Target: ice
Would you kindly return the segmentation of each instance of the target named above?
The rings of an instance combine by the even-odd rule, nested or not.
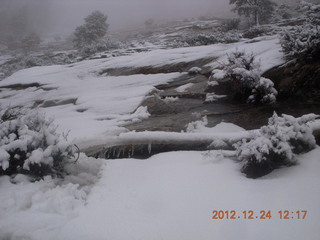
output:
[[[152,148],[152,144],[150,143],[148,143],[148,153],[151,154]]]

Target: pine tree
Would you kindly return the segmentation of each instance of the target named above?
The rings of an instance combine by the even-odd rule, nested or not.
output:
[[[233,9],[233,11],[238,13],[240,16],[253,17],[254,17],[254,21],[257,26],[261,23],[259,22],[264,22],[268,21],[268,18],[270,18],[273,12],[276,5],[276,3],[275,3],[270,0],[230,0],[229,2],[230,4],[234,4],[235,6]]]
[[[85,24],[78,27],[76,29],[74,33],[74,46],[78,49],[80,49],[88,45],[96,43],[106,35],[109,26],[106,21],[107,21],[107,16],[102,13],[99,11],[95,11],[85,18]]]

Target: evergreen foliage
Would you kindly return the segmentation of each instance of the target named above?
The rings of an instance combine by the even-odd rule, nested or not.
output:
[[[73,38],[74,45],[77,49],[81,49],[85,47],[99,42],[106,35],[108,28],[107,20],[107,16],[102,13],[99,11],[95,11],[85,18],[85,24],[82,25],[76,28],[74,34],[74,40]]]
[[[258,25],[261,23],[267,23],[270,18],[274,10],[276,5],[273,1],[269,0],[230,0],[229,3],[235,5],[233,9],[234,12],[237,12],[240,16],[253,17],[253,19],[256,25]]]
[[[239,29],[240,21],[240,19],[238,18],[235,18],[231,19],[227,19],[222,22],[222,28],[224,31],[237,30]]]
[[[268,125],[260,128],[259,132],[254,135],[251,139],[244,139],[235,145],[238,158],[243,163],[242,172],[251,178],[256,178],[267,174],[277,168],[284,166],[289,166],[295,163],[295,154],[306,152],[312,149],[316,146],[316,142],[308,123],[314,120],[320,116],[313,114],[309,114],[295,119],[293,116],[283,114],[280,118],[275,112],[269,120]]]
[[[37,178],[41,178],[46,175],[59,176],[63,176],[65,160],[72,158],[74,153],[73,145],[69,144],[65,138],[57,134],[56,129],[51,120],[47,120],[44,115],[34,110],[27,113],[19,108],[9,108],[0,111],[0,175],[12,175],[20,173],[27,174]]]
[[[235,100],[242,102],[246,101],[249,102],[272,103],[276,101],[277,92],[272,81],[266,78],[261,77],[261,73],[260,64],[255,61],[255,57],[251,54],[246,54],[245,52],[237,51],[231,53],[228,57],[228,62],[224,64],[222,70],[213,70],[213,78],[218,79],[224,78],[230,81],[232,91],[235,93]]]
[[[305,16],[305,21],[303,25],[294,27],[290,30],[285,31],[282,37],[281,44],[282,48],[288,59],[293,59],[303,55],[313,59],[319,59],[320,53],[320,4],[313,4],[302,1],[300,5],[300,10]]]

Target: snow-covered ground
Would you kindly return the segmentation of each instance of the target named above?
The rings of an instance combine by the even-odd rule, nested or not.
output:
[[[11,240],[59,240],[88,239],[99,240],[110,239],[115,240],[156,239],[172,240],[183,239],[241,239],[252,240],[259,239],[318,240],[320,233],[320,198],[319,189],[320,183],[319,162],[320,147],[300,157],[296,166],[276,170],[267,176],[256,180],[248,179],[240,172],[241,165],[232,158],[233,152],[212,151],[208,152],[174,152],[158,154],[146,160],[129,159],[115,160],[106,160],[87,158],[82,155],[77,164],[68,165],[71,175],[57,185],[56,181],[48,177],[36,183],[29,183],[24,176],[18,175],[14,180],[16,184],[11,183],[9,177],[0,177],[0,239]],[[149,116],[146,108],[137,108],[147,94],[154,90],[154,86],[171,81],[185,73],[177,73],[119,76],[98,75],[102,70],[110,68],[156,66],[192,61],[209,57],[217,57],[218,61],[211,62],[208,66],[215,67],[226,59],[226,53],[238,49],[253,53],[261,62],[263,71],[283,62],[278,38],[274,36],[256,39],[262,41],[256,41],[166,50],[158,50],[107,59],[86,61],[65,66],[37,67],[20,71],[0,82],[0,86],[37,83],[43,86],[13,90],[9,88],[0,89],[0,106],[15,106],[20,105],[30,107],[36,105],[50,117],[54,117],[61,131],[71,131],[69,136],[77,142],[94,142],[105,143],[107,139],[127,130],[122,127],[127,123],[141,120]],[[245,133],[241,128],[225,123],[221,124],[210,130],[200,121],[188,127],[188,136],[213,135],[236,137]],[[237,211],[236,219],[212,219],[214,210]],[[117,138],[126,137],[137,138],[150,133],[138,133],[131,132],[122,134]],[[63,101],[66,103],[53,107],[41,105],[46,101]],[[254,219],[244,219],[244,211],[255,211]],[[271,211],[270,219],[260,219],[260,211]],[[279,211],[289,210],[289,219],[280,219]],[[297,211],[307,211],[306,219],[298,219]],[[72,98],[72,103],[66,104]]]
[[[267,176],[257,180],[248,179],[239,172],[240,164],[223,156],[218,152],[173,152],[156,155],[146,160],[125,159],[104,161],[99,180],[88,195],[82,190],[71,184],[54,187],[49,179],[36,183],[11,184],[6,177],[0,178],[1,193],[0,198],[0,234],[0,239],[63,240],[81,240],[128,239],[132,240],[145,239],[166,240],[187,239],[243,239],[252,240],[259,239],[274,240],[278,239],[297,240],[303,239],[318,240],[320,232],[319,226],[320,216],[319,194],[320,178],[319,174],[320,163],[319,159],[320,147],[307,154],[301,155],[297,166],[277,170]],[[214,210],[237,211],[236,219],[212,219]],[[290,210],[290,219],[280,219],[280,210]],[[243,211],[255,211],[254,219],[244,219]],[[271,218],[263,219],[256,218],[263,211],[271,211]],[[298,219],[297,211],[307,211],[306,219]]]
[[[172,81],[183,74],[178,72],[158,74],[122,76],[107,76],[98,74],[103,70],[109,69],[133,68],[150,66],[157,67],[169,64],[186,63],[200,59],[217,57],[219,59],[207,65],[214,68],[226,60],[226,54],[237,49],[253,53],[261,62],[263,72],[264,71],[283,62],[278,36],[258,38],[254,41],[231,44],[219,44],[207,46],[161,50],[157,50],[112,58],[85,61],[69,65],[59,66],[37,67],[23,70],[16,73],[0,82],[0,87],[17,84],[24,84],[37,83],[42,86],[18,90],[4,89],[0,92],[0,105],[5,106],[22,106],[31,107],[37,105],[46,112],[48,117],[54,117],[56,122],[59,126],[60,131],[65,132],[70,130],[69,139],[75,139],[79,142],[88,142],[92,140],[110,138],[111,135],[124,131],[122,126],[133,121],[138,121],[145,118],[148,114],[143,110],[135,111],[146,95],[154,90],[154,86]],[[64,103],[58,106],[44,107],[49,102]]]

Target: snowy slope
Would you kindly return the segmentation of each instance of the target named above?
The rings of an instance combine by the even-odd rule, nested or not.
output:
[[[209,64],[212,68],[217,66],[225,60],[227,51],[244,50],[254,54],[261,60],[263,71],[283,62],[279,42],[277,36],[270,37],[258,38],[254,41],[231,44],[219,44],[207,46],[159,50],[105,59],[85,61],[70,65],[62,66],[36,67],[20,71],[0,82],[0,87],[17,84],[24,84],[39,83],[41,87],[31,87],[24,89],[13,90],[6,88],[0,92],[0,104],[4,106],[15,106],[20,105],[29,107],[38,106],[46,112],[48,116],[54,117],[62,132],[70,132],[69,137],[78,141],[84,141],[84,139],[91,139],[103,138],[124,131],[120,127],[127,123],[144,119],[148,114],[140,108],[139,113],[132,115],[147,94],[154,90],[154,86],[172,81],[184,73],[157,74],[122,76],[106,76],[98,74],[105,69],[120,69],[124,67],[130,67],[163,66],[169,64],[181,63],[199,60],[210,57],[215,57],[219,59]],[[50,106],[50,102],[61,102],[60,106]]]
[[[67,67],[65,66],[55,66],[53,67],[43,67],[24,70],[1,82],[2,85],[14,84],[16,79],[24,84],[35,82],[45,85],[41,88],[32,87],[22,90],[14,91],[8,90],[0,93],[2,97],[9,95],[10,97],[5,99],[1,99],[0,103],[4,105],[32,107],[38,101],[54,101],[61,102],[70,100],[74,100],[76,104],[64,104],[60,106],[47,107],[43,108],[47,115],[55,118],[57,124],[61,127],[61,131],[67,132],[71,130],[71,137],[76,137],[81,138],[95,136],[106,131],[111,127],[118,126],[126,122],[132,122],[133,116],[124,116],[124,114],[130,114],[134,112],[145,96],[154,89],[153,85],[165,83],[180,75],[179,73],[165,74],[160,74],[149,76],[138,75],[123,77],[98,77],[90,73],[82,66]],[[50,88],[53,90],[45,90],[45,88]],[[110,119],[104,121],[98,119]],[[140,116],[143,120],[144,115]],[[86,72],[82,72],[84,68]]]
[[[0,177],[0,239],[11,240],[85,240],[89,239],[98,240],[146,240],[211,239],[282,240],[319,240],[320,204],[319,185],[320,187],[319,162],[320,147],[300,157],[297,166],[277,170],[258,180],[247,179],[240,171],[241,165],[232,158],[233,152],[223,152],[229,157],[223,157],[220,151],[202,152],[175,152],[159,154],[145,160],[130,159],[112,160],[88,159],[82,155],[77,163],[67,167],[72,173],[60,184],[48,177],[34,184],[26,181],[24,176],[19,175],[14,178],[15,184],[11,183],[9,177]],[[0,86],[37,83],[43,86],[13,90],[9,88],[1,89],[0,96],[0,105],[12,105],[34,106],[36,104],[50,116],[54,116],[61,130],[66,131],[71,130],[70,136],[79,142],[89,139],[103,144],[111,135],[126,131],[120,127],[129,122],[141,120],[149,116],[145,108],[137,108],[146,95],[154,90],[154,86],[171,81],[185,73],[179,73],[121,76],[102,76],[97,73],[108,68],[155,66],[192,61],[208,57],[217,57],[218,61],[209,64],[212,68],[224,61],[226,52],[245,49],[249,52],[253,52],[261,61],[263,70],[282,63],[282,55],[277,37],[273,36],[258,41],[166,50],[158,50],[102,60],[93,60],[65,66],[37,67],[21,71],[0,82]],[[223,138],[238,138],[249,133],[234,125],[222,123],[211,129],[206,127],[201,121],[189,129],[189,133],[177,133],[178,137],[190,139],[191,136],[200,138],[216,136]],[[118,138],[135,139],[157,136],[161,140],[176,136],[169,133],[147,132],[139,133],[121,133]],[[271,219],[244,219],[243,211],[255,210],[255,218],[263,210],[272,212]],[[237,219],[212,219],[214,210],[237,211]],[[291,214],[289,219],[280,219],[279,210],[298,211],[308,210],[306,219],[297,219],[297,214]],[[45,101],[65,101],[61,105],[53,107],[40,105]]]

